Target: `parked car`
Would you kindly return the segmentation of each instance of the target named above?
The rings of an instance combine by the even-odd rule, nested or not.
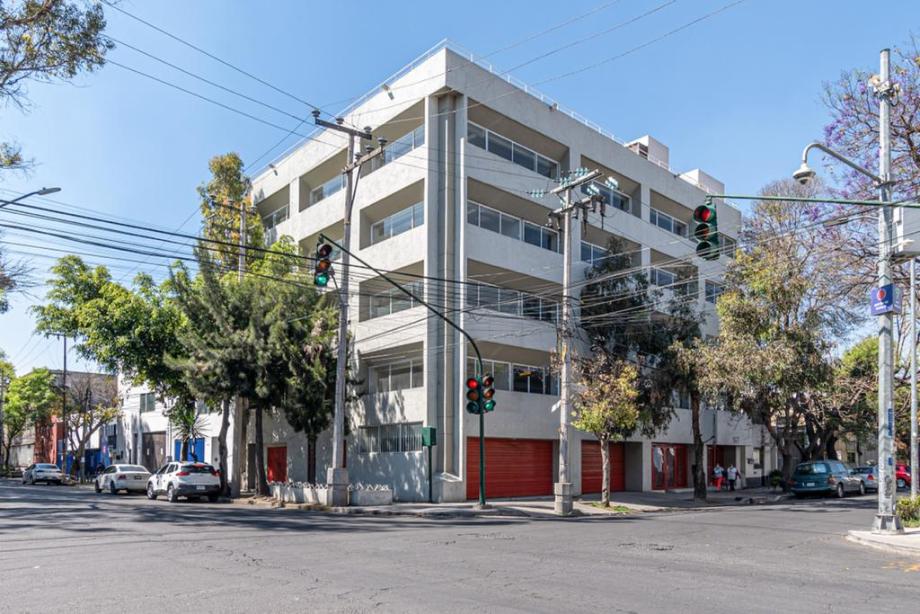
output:
[[[220,474],[214,467],[206,463],[188,462],[168,462],[147,480],[147,497],[152,500],[156,499],[159,494],[165,494],[169,502],[176,502],[181,495],[190,500],[205,496],[212,502],[217,501],[220,493]]]
[[[896,484],[898,489],[903,489],[910,488],[911,484],[911,469],[909,465],[899,463],[895,465],[895,470]]]
[[[22,484],[34,484],[38,482],[45,482],[47,485],[53,482],[59,485],[63,482],[63,475],[60,469],[56,464],[42,463],[36,463],[28,466],[24,471],[22,477]]]
[[[852,474],[849,468],[843,462],[832,460],[823,461],[812,461],[801,463],[796,467],[791,482],[791,490],[798,498],[807,494],[833,494],[842,499],[849,492],[857,492],[865,495],[865,487],[862,479]]]
[[[878,492],[878,471],[876,466],[861,466],[853,469],[852,471],[854,475],[859,477],[862,481],[866,491]]]
[[[99,493],[105,490],[114,495],[121,490],[128,492],[144,492],[149,478],[151,474],[147,469],[138,465],[114,464],[109,466],[96,476],[94,483],[95,492]]]

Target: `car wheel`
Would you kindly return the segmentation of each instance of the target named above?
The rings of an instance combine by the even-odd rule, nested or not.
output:
[[[214,503],[218,502],[219,496],[216,494],[210,494],[212,495],[208,495],[208,498],[209,502]]]
[[[845,497],[845,490],[843,484],[838,484],[836,490],[836,497],[841,499]]]
[[[866,494],[866,488],[865,483],[861,481],[859,487],[859,495],[862,496]]]
[[[147,493],[147,498],[151,500],[156,500],[157,496],[156,492],[152,484],[148,484],[146,495]]]
[[[117,495],[118,490],[116,489],[115,484],[114,482],[110,482],[109,487],[109,491],[111,495]]]
[[[906,482],[903,478],[899,478],[896,480],[897,488],[900,489],[905,489],[906,487]]]
[[[178,500],[178,496],[176,490],[172,484],[170,484],[167,489],[167,498],[170,503],[176,503]]]
[[[101,493],[101,489],[102,490],[99,484],[98,480],[97,480],[95,481],[94,482],[94,490],[97,494]]]

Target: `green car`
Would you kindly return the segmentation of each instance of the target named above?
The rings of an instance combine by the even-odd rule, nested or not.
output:
[[[840,498],[851,492],[865,495],[865,486],[863,482],[858,476],[854,476],[849,468],[844,463],[834,460],[824,460],[822,461],[812,461],[800,463],[795,469],[791,482],[791,489],[797,498],[809,494],[832,494]]]

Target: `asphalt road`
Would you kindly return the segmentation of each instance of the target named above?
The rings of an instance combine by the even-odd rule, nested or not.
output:
[[[920,561],[863,548],[843,540],[846,529],[870,526],[874,511],[873,499],[820,500],[761,507],[738,507],[610,519],[551,520],[515,518],[436,519],[344,516],[223,504],[149,502],[142,496],[96,495],[88,489],[23,485],[0,479],[0,612],[361,612],[375,610],[385,612],[702,612],[915,612],[918,608]]]

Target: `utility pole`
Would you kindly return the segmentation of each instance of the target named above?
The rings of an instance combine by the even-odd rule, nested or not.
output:
[[[918,451],[917,394],[917,324],[916,301],[916,258],[911,257],[910,264],[910,332],[911,342],[910,346],[911,356],[911,408],[910,412],[911,428],[910,440],[911,486],[911,498],[916,497],[918,493]]]
[[[61,467],[62,473],[68,474],[67,467],[67,409],[66,405],[67,373],[67,336],[63,335],[63,360],[62,383],[61,393],[62,401],[62,418],[61,422],[62,442],[62,456]]]
[[[558,480],[554,485],[554,510],[557,515],[567,516],[571,514],[573,508],[572,485],[569,479],[568,462],[569,427],[572,393],[572,339],[574,335],[574,316],[572,306],[572,292],[571,273],[573,257],[572,232],[572,216],[581,210],[585,220],[589,206],[597,200],[596,194],[589,196],[572,204],[572,190],[580,186],[591,182],[602,174],[599,170],[588,172],[584,169],[579,169],[563,179],[561,184],[550,192],[562,200],[562,207],[553,211],[549,216],[561,226],[563,243],[563,286],[562,319],[560,327],[560,351],[563,356],[560,383],[560,417],[558,455]]]
[[[334,123],[320,119],[318,109],[312,112],[316,125],[347,134],[346,162],[343,171],[345,186],[345,207],[343,223],[344,235],[342,242],[341,278],[338,282],[339,298],[339,315],[332,450],[333,454],[332,465],[327,471],[327,482],[331,491],[329,506],[344,506],[348,504],[348,477],[347,470],[344,466],[344,420],[347,389],[346,383],[348,354],[347,349],[350,245],[351,233],[351,219],[355,187],[360,176],[360,167],[382,154],[386,139],[378,139],[378,148],[369,147],[363,155],[355,156],[355,137],[371,142],[373,138],[369,127],[359,130],[344,126],[344,118],[337,118]],[[358,170],[358,178],[353,176],[354,170]]]
[[[879,325],[879,396],[878,419],[878,450],[879,486],[878,509],[874,524],[875,532],[899,532],[903,530],[900,521],[894,513],[894,502],[896,489],[893,452],[894,420],[893,395],[893,334],[894,316],[889,310],[880,316]],[[891,50],[883,49],[880,55],[880,74],[875,88],[879,99],[879,200],[884,203],[890,200],[891,181],[890,176],[890,103],[896,91],[890,80],[889,58]],[[878,222],[879,232],[878,276],[880,288],[892,284],[891,271],[891,255],[893,240],[892,207],[880,206]]]

